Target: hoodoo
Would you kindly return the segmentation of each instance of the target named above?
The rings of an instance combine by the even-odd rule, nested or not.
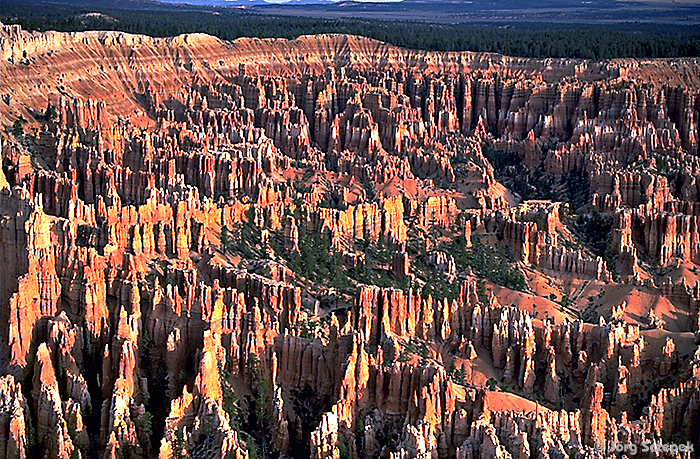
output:
[[[244,38],[229,42],[198,33],[163,39],[117,32],[28,32],[17,26],[0,25],[0,264],[0,456],[7,458],[285,458],[501,459],[606,457],[617,444],[673,443],[700,447],[700,165],[699,158],[700,62],[696,59],[615,60],[525,59],[486,53],[444,53],[407,50],[354,35],[306,35],[293,40]]]

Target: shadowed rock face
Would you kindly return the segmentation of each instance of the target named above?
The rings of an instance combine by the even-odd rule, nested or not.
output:
[[[7,129],[0,133],[0,350],[0,454],[4,457],[144,457],[485,458],[600,457],[615,443],[700,441],[700,350],[698,344],[700,277],[698,114],[700,107],[700,63],[696,60],[612,61],[530,60],[487,54],[410,51],[354,36],[304,36],[295,40],[245,39],[229,42],[199,34],[162,39],[111,32],[29,33],[13,25],[0,28],[0,116]]]

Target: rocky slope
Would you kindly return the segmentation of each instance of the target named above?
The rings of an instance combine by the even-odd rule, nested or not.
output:
[[[463,458],[610,457],[617,443],[700,443],[700,274],[698,120],[700,109],[700,60],[609,61],[531,60],[488,54],[414,52],[353,36],[304,36],[292,41],[249,39],[225,42],[199,34],[160,39],[113,32],[29,33],[16,26],[0,27],[0,229],[0,257],[5,270],[0,282],[0,453],[3,457],[128,458],[176,457]],[[668,456],[690,458],[689,452],[668,452]]]

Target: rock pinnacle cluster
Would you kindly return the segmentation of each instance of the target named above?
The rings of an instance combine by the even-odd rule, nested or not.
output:
[[[617,60],[525,59],[485,53],[439,53],[403,49],[361,37],[342,35],[302,36],[294,40],[244,38],[229,43],[200,33],[162,39],[117,32],[41,33],[0,25],[0,458],[124,459],[171,458],[595,459],[626,457],[618,445],[657,445],[635,457],[692,459],[700,448],[700,59]]]

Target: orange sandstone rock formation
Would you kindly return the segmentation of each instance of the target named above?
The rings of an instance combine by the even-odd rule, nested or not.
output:
[[[698,62],[691,59],[593,62],[559,59],[533,60],[482,53],[433,53],[401,49],[360,37],[337,35],[302,36],[295,40],[241,39],[229,43],[199,33],[164,39],[113,32],[33,33],[0,24],[0,94],[12,96],[0,105],[2,120],[28,119],[23,134],[0,133],[0,321],[0,454],[7,458],[42,457],[168,458],[177,457],[532,458],[609,457],[595,450],[619,443],[680,439],[700,447],[697,419],[700,414],[700,276],[698,125],[700,83]],[[57,111],[54,120],[41,115],[50,106]]]

